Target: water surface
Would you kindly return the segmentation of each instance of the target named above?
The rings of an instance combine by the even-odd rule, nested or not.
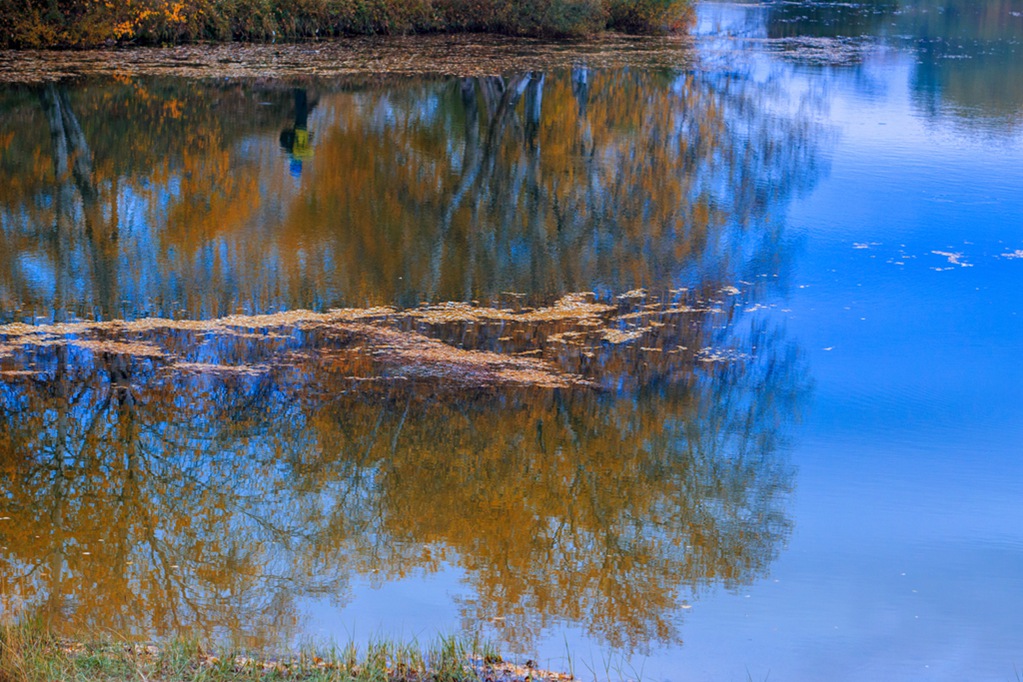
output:
[[[143,638],[194,630],[251,649],[278,649],[301,640],[482,631],[512,653],[584,675],[673,679],[1011,679],[1023,662],[1023,539],[1017,483],[1023,479],[1023,312],[1023,92],[1019,1],[855,3],[702,4],[691,40],[619,41],[570,51],[497,41],[494,76],[467,71],[464,39],[428,38],[422,67],[385,68],[408,44],[373,43],[334,71],[304,48],[263,48],[267,75],[183,66],[158,50],[99,68],[63,63],[69,77],[0,88],[0,470],[2,610],[51,621],[73,633],[103,629]],[[550,49],[546,65],[507,58]]]

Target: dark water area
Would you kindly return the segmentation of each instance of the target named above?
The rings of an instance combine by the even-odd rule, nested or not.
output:
[[[237,71],[224,49],[133,52],[107,59],[27,54],[21,79],[3,56],[0,101],[0,615],[46,621],[70,635],[103,630],[142,640],[189,632],[258,652],[317,642],[482,633],[513,655],[596,679],[1011,679],[1023,665],[1023,362],[1023,1],[702,4],[690,39],[615,39],[575,48],[445,37],[241,49],[249,66]]]

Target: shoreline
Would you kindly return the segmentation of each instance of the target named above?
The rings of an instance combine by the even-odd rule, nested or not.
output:
[[[243,680],[289,680],[297,682],[386,682],[421,682],[428,679],[449,682],[565,682],[578,679],[571,673],[542,669],[531,659],[522,664],[505,661],[492,644],[473,638],[442,637],[426,648],[415,641],[374,641],[360,648],[354,643],[278,656],[255,655],[178,636],[160,644],[122,640],[109,635],[93,639],[66,638],[35,625],[0,624],[0,679],[4,682],[60,682],[87,679],[97,682],[125,682],[139,679],[166,682],[237,682]]]

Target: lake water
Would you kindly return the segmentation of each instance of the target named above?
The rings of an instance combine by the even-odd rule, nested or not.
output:
[[[513,656],[589,678],[664,680],[1017,680],[1023,655],[1023,0],[880,0],[858,3],[700,4],[692,39],[614,39],[571,47],[463,36],[306,45],[0,56],[0,409],[0,610],[43,620],[70,633],[109,631],[140,639],[193,631],[254,651],[306,643],[480,632]]]

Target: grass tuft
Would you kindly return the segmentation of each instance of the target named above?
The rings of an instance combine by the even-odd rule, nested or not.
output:
[[[166,682],[284,682],[480,682],[484,680],[523,680],[522,668],[504,663],[493,645],[475,638],[445,637],[424,650],[415,643],[380,640],[370,642],[362,651],[354,642],[323,652],[308,650],[292,657],[279,659],[249,656],[226,650],[205,647],[197,640],[189,638],[174,639],[160,645],[130,643],[106,637],[87,642],[68,640],[32,624],[0,624],[0,682],[123,682],[139,680]],[[529,669],[526,674],[535,682],[566,680],[569,676]]]

